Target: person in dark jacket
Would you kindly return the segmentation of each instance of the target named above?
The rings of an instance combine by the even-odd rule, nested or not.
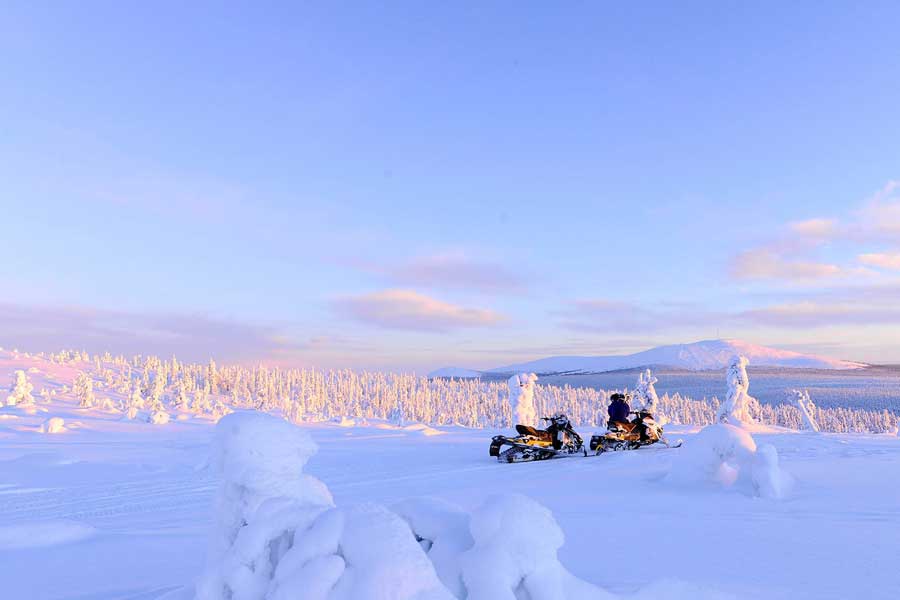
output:
[[[629,419],[630,407],[624,394],[616,393],[611,396],[611,403],[608,409],[609,423],[615,422],[628,423]]]

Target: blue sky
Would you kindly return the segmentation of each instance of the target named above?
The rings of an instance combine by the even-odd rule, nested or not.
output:
[[[726,336],[842,357],[882,362],[900,361],[900,185],[900,72],[897,3],[802,2],[574,3],[552,7],[544,3],[276,3],[221,6],[213,3],[11,3],[0,17],[0,194],[6,258],[0,262],[0,344],[39,351],[75,346],[97,351],[174,353],[187,358],[422,370],[446,364],[485,367],[549,354],[627,352],[662,343]]]

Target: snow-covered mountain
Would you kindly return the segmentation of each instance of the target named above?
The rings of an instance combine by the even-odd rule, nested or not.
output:
[[[594,356],[555,356],[522,363],[507,365],[491,369],[486,372],[499,373],[526,371],[542,373],[581,372],[599,372],[647,366],[663,366],[693,370],[711,370],[724,368],[734,355],[745,355],[753,366],[829,369],[845,369],[864,368],[866,364],[784,350],[752,344],[741,340],[724,339],[662,346],[630,355]]]

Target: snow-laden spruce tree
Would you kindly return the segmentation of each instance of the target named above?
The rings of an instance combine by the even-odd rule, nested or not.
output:
[[[659,399],[654,386],[658,379],[652,375],[650,368],[640,373],[632,398],[632,410],[643,410],[651,413],[659,424],[663,425],[668,422],[667,417],[660,412]]]
[[[34,404],[34,399],[32,394],[33,386],[28,380],[25,370],[16,370],[13,376],[13,382],[10,388],[10,394],[6,400],[6,406],[12,406],[21,405],[25,406]]]
[[[397,403],[390,411],[388,415],[388,421],[393,425],[402,427],[402,426],[406,425],[405,413],[403,399],[398,399]]]
[[[746,369],[749,361],[745,356],[734,356],[726,370],[726,380],[729,387],[725,401],[720,405],[717,416],[718,422],[739,426],[750,424],[754,422],[751,412],[752,407],[758,406],[757,400],[748,394],[749,380]]]
[[[807,390],[795,390],[791,390],[791,403],[800,411],[802,422],[802,429],[819,433],[819,426],[816,420],[816,407],[811,399]]]
[[[74,391],[75,395],[79,401],[79,406],[83,408],[89,408],[93,406],[95,402],[93,390],[93,381],[90,376],[83,372],[79,372],[74,381]]]
[[[532,373],[522,373],[511,376],[508,381],[509,395],[509,401],[513,420],[513,424],[519,423],[520,424],[533,426],[537,424],[537,416],[535,411],[534,400],[535,383],[538,378],[536,374]]]

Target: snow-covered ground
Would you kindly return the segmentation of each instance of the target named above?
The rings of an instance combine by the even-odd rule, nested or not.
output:
[[[696,427],[669,427],[666,434],[686,441],[681,449],[643,451],[515,465],[499,464],[486,453],[492,430],[389,424],[348,419],[302,426],[320,448],[303,470],[327,484],[338,508],[377,502],[390,506],[413,497],[432,496],[472,511],[496,493],[522,493],[550,509],[566,537],[558,558],[577,577],[626,598],[854,598],[895,598],[900,588],[900,439],[893,435],[815,434],[776,430],[753,434],[757,446],[774,445],[783,471],[793,482],[783,499],[759,497],[743,489],[668,477],[674,463],[690,466],[691,449],[700,447]],[[70,366],[21,357],[0,363],[0,378],[11,382],[13,368],[31,369],[36,405],[0,408],[0,580],[5,598],[102,600],[188,598],[194,581],[203,573],[209,536],[214,524],[214,498],[220,481],[207,461],[215,428],[211,418],[173,412],[171,422],[159,425],[124,419],[120,411],[99,408],[81,409],[70,393],[41,398],[37,391],[71,385],[78,372]]]
[[[339,507],[372,501],[390,504],[413,496],[432,495],[471,509],[496,492],[520,492],[549,507],[567,536],[559,558],[575,575],[616,593],[631,594],[661,580],[674,580],[740,598],[852,598],[864,584],[868,598],[894,598],[900,587],[900,490],[900,440],[893,436],[785,434],[756,434],[757,441],[775,445],[783,466],[796,480],[791,494],[783,501],[750,497],[735,490],[675,485],[662,479],[683,449],[629,453],[516,465],[499,464],[487,456],[488,432],[447,427],[441,436],[425,428],[355,427],[321,424],[306,428],[321,448],[305,469],[328,485]],[[52,407],[52,411],[80,428],[55,435],[39,433],[40,415],[6,419],[0,432],[0,576],[6,598],[151,599],[191,583],[202,570],[216,480],[205,464],[213,428],[208,421],[186,421],[154,426],[72,408]],[[692,433],[679,431],[688,447]]]

